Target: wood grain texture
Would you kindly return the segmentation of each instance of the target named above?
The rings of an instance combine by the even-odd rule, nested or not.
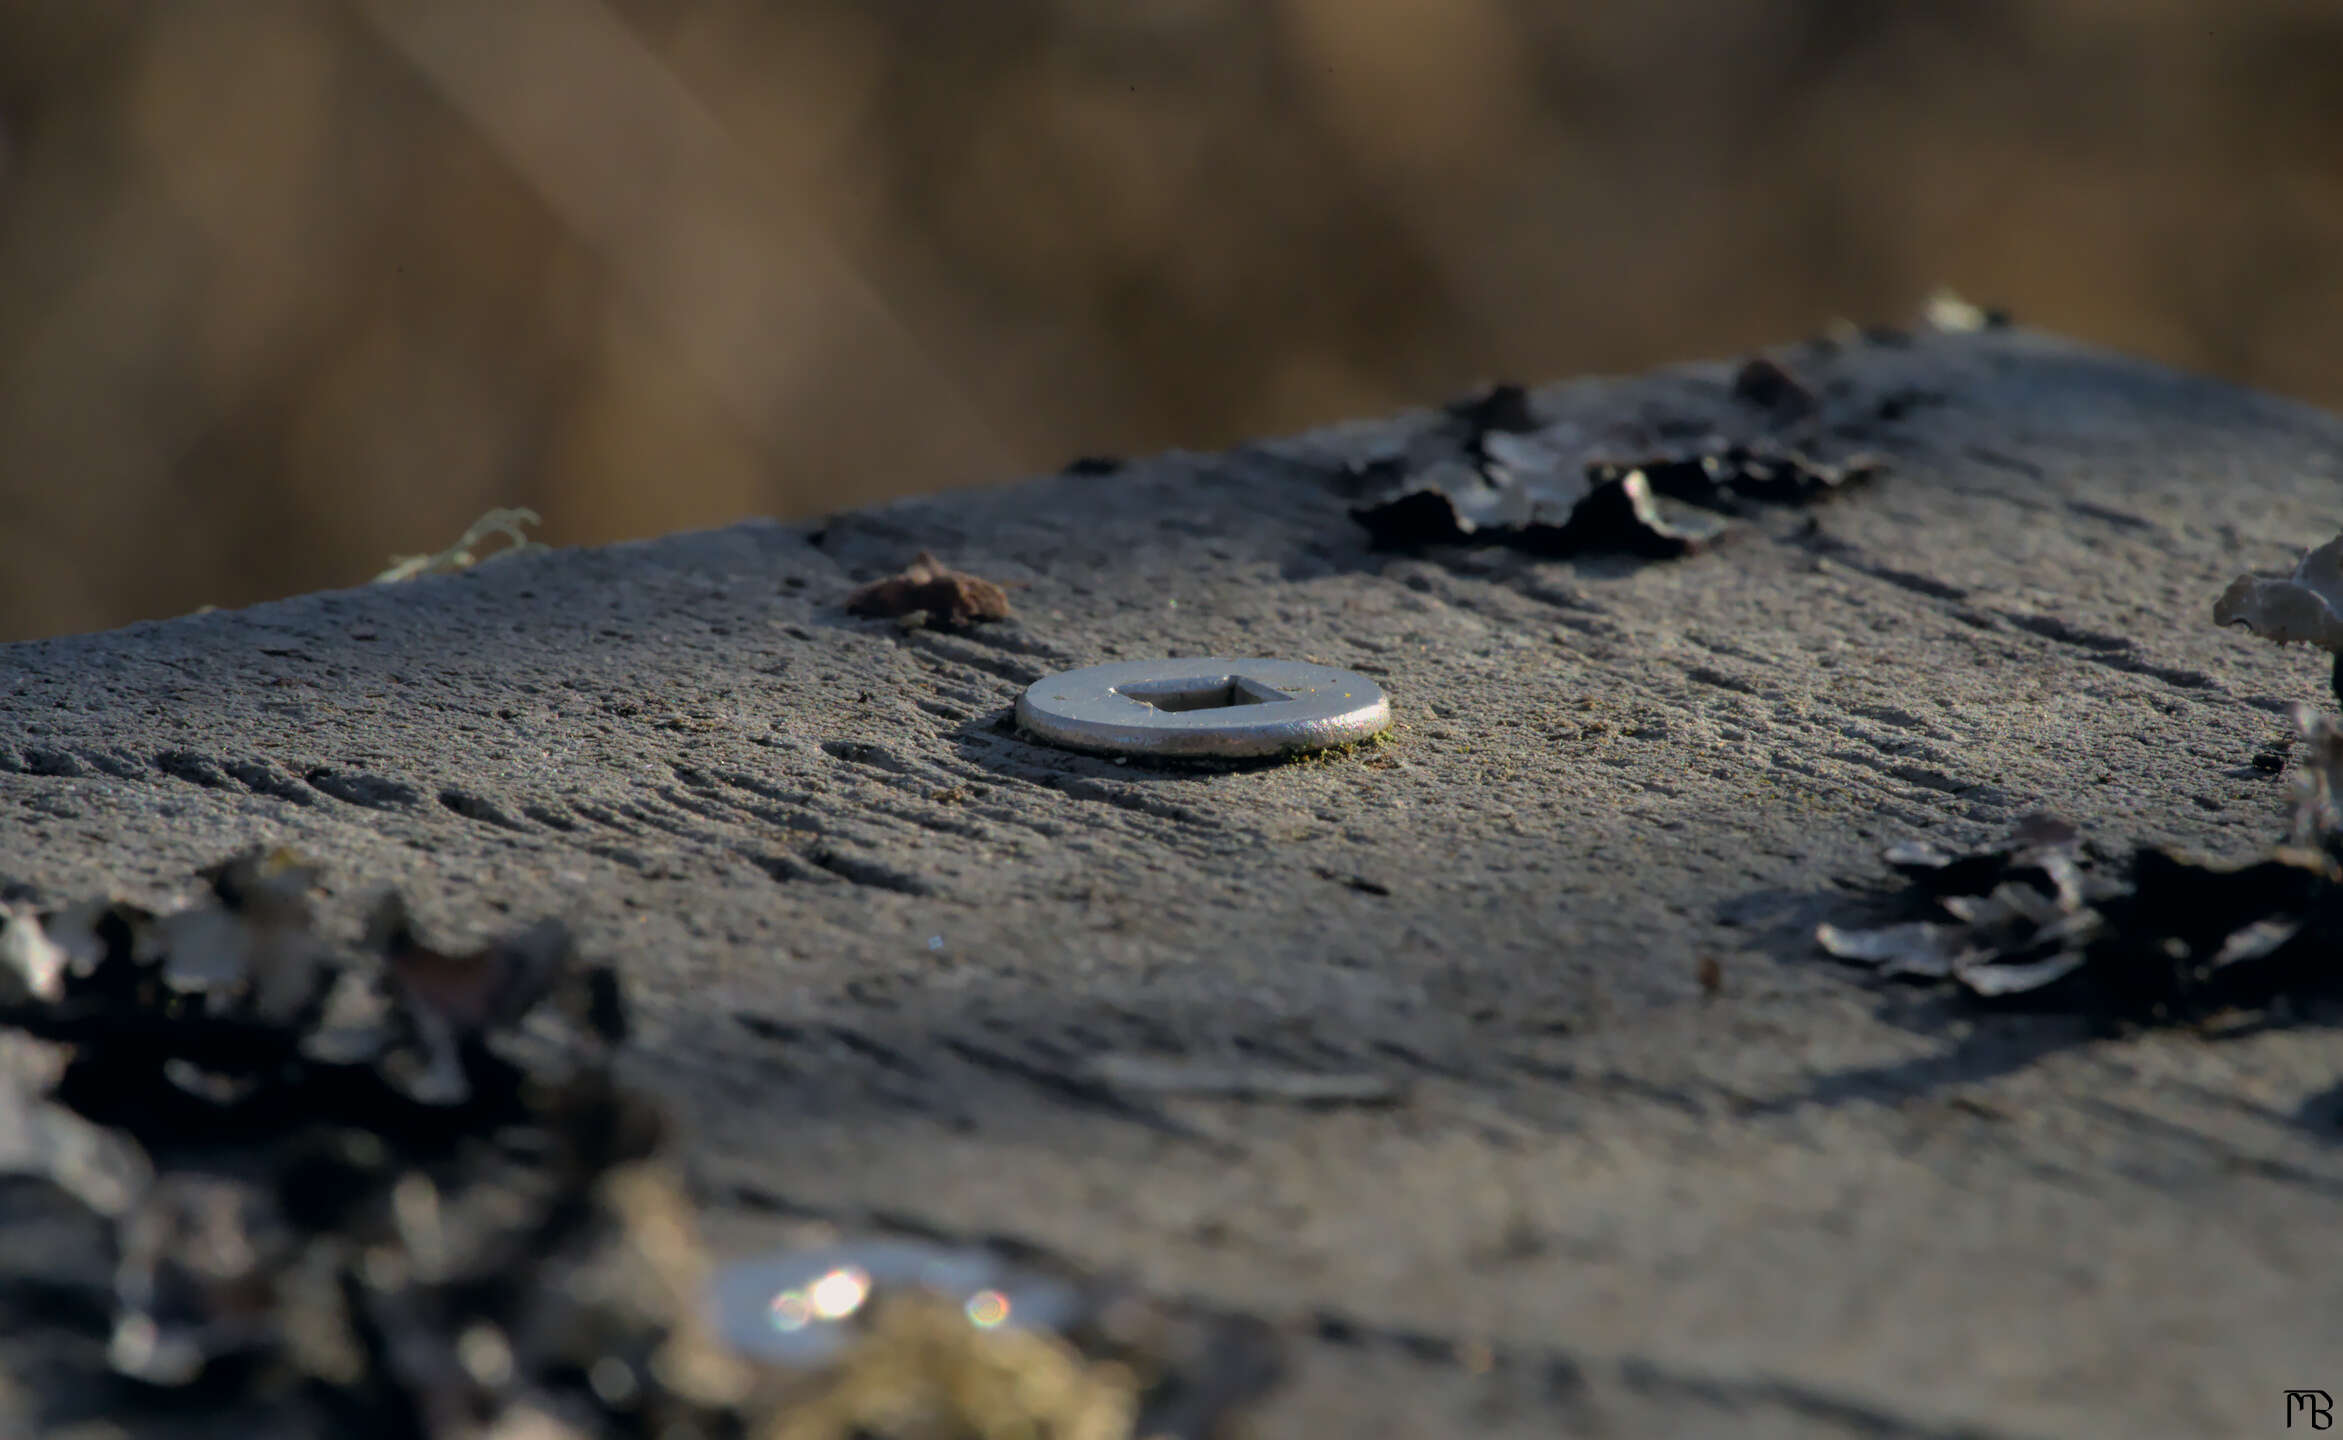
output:
[[[1857,397],[1926,392],[1863,435],[1893,471],[1816,507],[1765,512],[1711,552],[1667,563],[1476,550],[1378,555],[1349,516],[1342,468],[1434,423],[1427,415],[832,517],[497,561],[472,572],[0,650],[0,873],[60,898],[112,887],[151,903],[254,839],[293,844],[325,865],[337,924],[390,884],[444,934],[559,912],[645,996],[640,1070],[683,1102],[717,1231],[751,1243],[762,1210],[896,1216],[949,1232],[1002,1233],[1296,1327],[1302,1373],[1261,1418],[1263,1435],[2217,1435],[2278,1427],[2284,1387],[2343,1384],[2330,1234],[2342,1182],[2335,1041],[2318,1026],[2106,1039],[2062,1018],[1971,1018],[1920,992],[1870,987],[1813,951],[1815,922],[1860,913],[1891,840],[1980,841],[2047,807],[2113,848],[2148,840],[2241,857],[2280,834],[2286,783],[2250,763],[2326,685],[2325,661],[2215,629],[2210,603],[2239,571],[2282,568],[2343,519],[2343,420],[2040,337],[2007,332],[1783,354],[1805,382]],[[1150,769],[1030,746],[1002,723],[1022,684],[1058,668],[1181,652],[1309,658],[1374,674],[1399,717],[1391,743],[1305,764]],[[1398,1103],[1318,1107],[1115,1089],[1095,1061],[1126,1053],[1388,1079]],[[922,552],[1014,589],[1017,619],[944,635],[845,615],[845,596]],[[1729,366],[1541,391],[1543,413],[1588,422],[1730,408]]]

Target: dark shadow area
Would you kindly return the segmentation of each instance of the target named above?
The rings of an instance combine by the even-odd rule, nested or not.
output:
[[[2292,1118],[2305,1132],[2326,1143],[2343,1143],[2343,1080],[2336,1085],[2305,1099],[2296,1110]]]

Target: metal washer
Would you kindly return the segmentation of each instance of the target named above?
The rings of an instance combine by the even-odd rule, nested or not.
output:
[[[1196,658],[1117,662],[1043,677],[1024,692],[1016,707],[1016,723],[1033,736],[1061,747],[1100,753],[1164,757],[1252,757],[1303,752],[1364,740],[1390,724],[1389,701],[1376,683],[1357,673],[1310,663],[1271,659]]]

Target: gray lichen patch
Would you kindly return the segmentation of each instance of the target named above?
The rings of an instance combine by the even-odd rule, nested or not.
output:
[[[2277,577],[2248,575],[2237,578],[2214,603],[2214,620],[2221,625],[2244,625],[2259,637],[2281,644],[2306,643],[2331,653],[2343,654],[2343,535],[2306,553],[2290,574]]]

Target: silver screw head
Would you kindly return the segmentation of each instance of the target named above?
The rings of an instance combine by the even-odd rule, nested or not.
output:
[[[1238,758],[1305,752],[1366,739],[1390,724],[1389,701],[1376,683],[1354,672],[1304,662],[1270,659],[1196,658],[1118,662],[1047,676],[1031,685],[1017,702],[1016,723],[1036,738],[1070,749],[1129,756]]]

